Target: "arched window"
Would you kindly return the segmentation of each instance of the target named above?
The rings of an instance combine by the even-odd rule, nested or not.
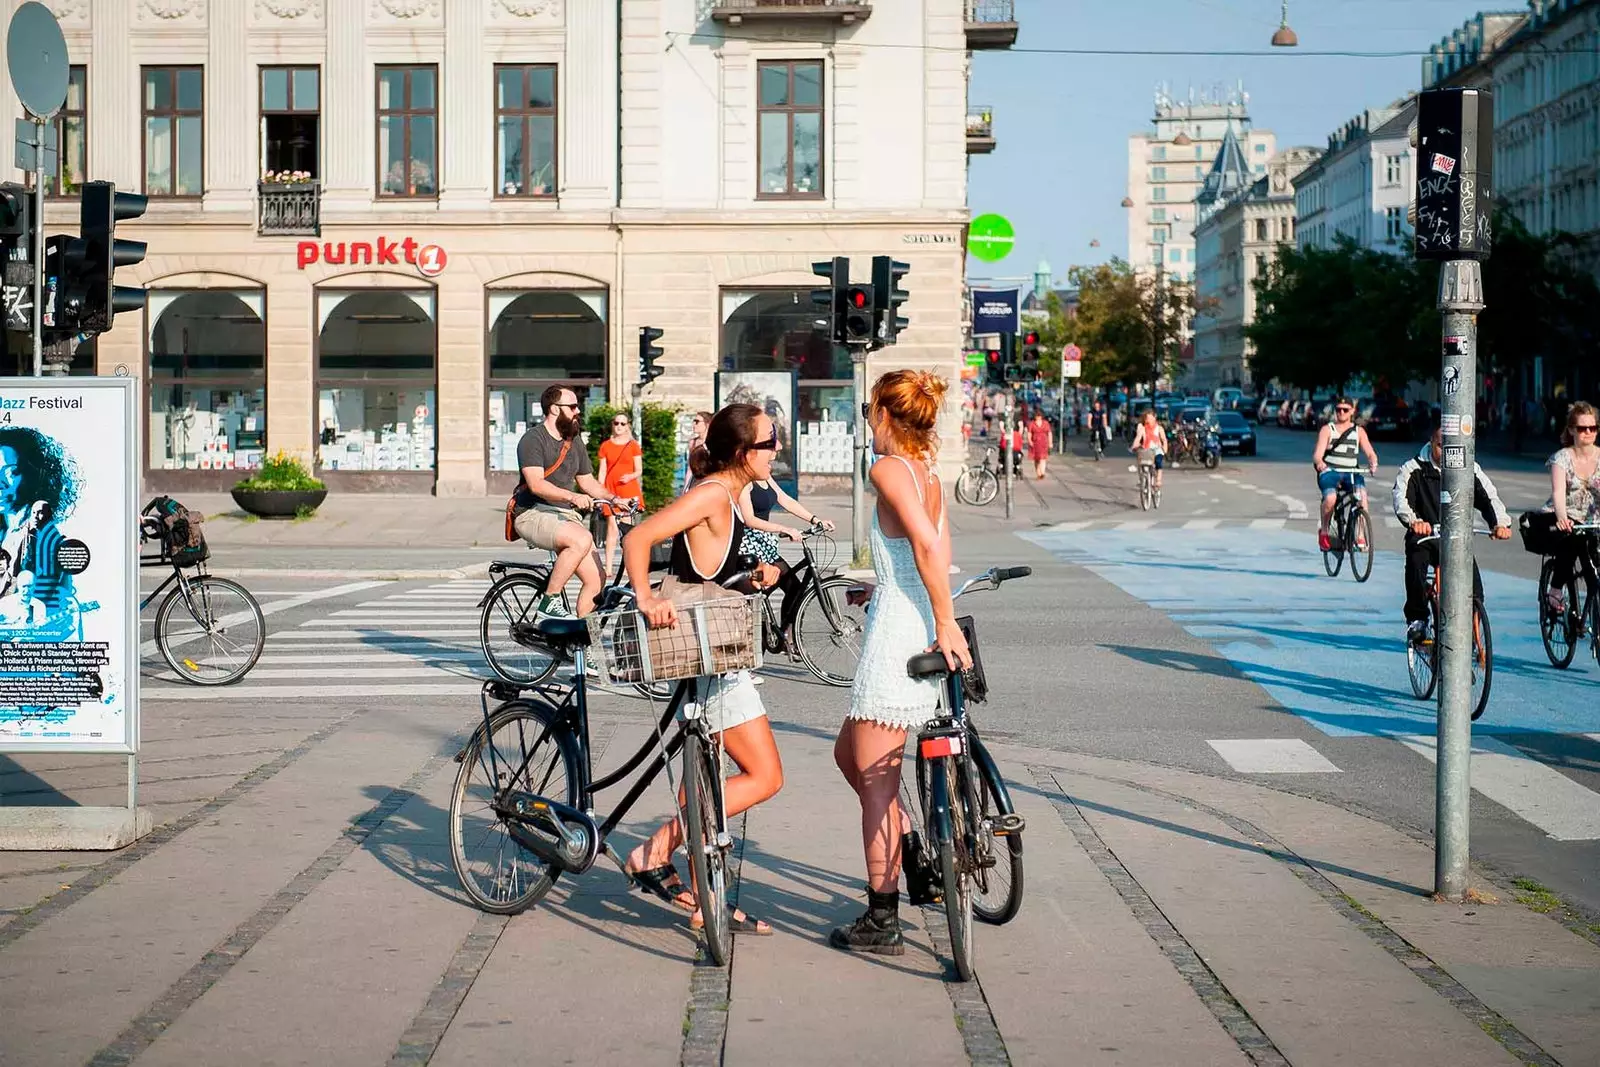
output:
[[[152,290],[147,302],[150,422],[147,429],[148,467],[152,470],[205,470],[246,469],[258,466],[265,449],[265,354],[264,291],[257,289],[232,290]],[[74,356],[74,374],[81,367],[84,348],[92,362],[93,346],[85,343]]]
[[[606,400],[607,340],[607,293],[602,290],[517,290],[489,292],[487,358],[489,442],[489,471],[517,472],[516,445],[528,426],[544,417],[538,403],[543,390],[552,384],[573,388],[581,405]]]
[[[368,289],[318,292],[317,407],[318,466],[329,471],[433,472],[436,461],[436,362],[435,293],[431,290]]]

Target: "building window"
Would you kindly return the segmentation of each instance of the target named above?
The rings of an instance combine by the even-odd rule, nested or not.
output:
[[[1167,218],[1167,212],[1165,208],[1156,208],[1152,210],[1152,222],[1164,222]]]
[[[1387,207],[1385,211],[1386,236],[1389,241],[1397,241],[1404,235],[1405,217],[1405,209],[1400,207]]]
[[[1402,183],[1404,156],[1399,155],[1390,155],[1385,158],[1385,185],[1397,185]]]
[[[76,196],[79,188],[87,178],[87,157],[86,66],[73,64],[69,69],[68,87],[63,107],[54,120],[58,149],[57,168],[45,190],[48,197]]]
[[[819,61],[777,61],[758,64],[759,196],[767,198],[819,198],[823,196],[823,64]]]
[[[829,341],[826,325],[818,327],[809,289],[723,290],[722,295],[721,371],[794,373],[798,381],[797,412],[768,410],[782,438],[788,434],[791,416],[798,421],[799,441],[794,449],[781,448],[779,462],[796,462],[798,473],[849,474],[852,463],[850,444],[856,408],[848,354]]]
[[[547,386],[560,385],[572,389],[585,409],[593,402],[604,402],[607,360],[607,293],[603,291],[532,290],[494,291],[488,294],[488,419],[489,425],[488,466],[489,472],[517,473],[517,444],[526,429],[542,419],[541,396]]]
[[[261,67],[260,74],[260,114],[263,174],[277,177],[302,175],[311,180],[319,179],[320,70],[316,66],[280,67]]]
[[[1158,201],[1165,201],[1167,197],[1167,191],[1165,187],[1158,186],[1153,189],[1152,194],[1152,199]]]
[[[1196,249],[1191,248],[1187,250],[1187,258],[1188,262],[1192,263],[1196,262],[1197,256]]]
[[[384,289],[317,293],[318,320],[323,324],[317,338],[317,425],[318,465],[324,470],[375,472],[431,472],[435,469],[436,424],[436,358],[435,293],[431,290]]]
[[[503,65],[495,67],[496,87],[495,118],[496,123],[497,197],[553,197],[556,193],[556,145],[557,141],[556,70],[555,65]]]
[[[407,197],[424,198],[437,196],[437,68],[432,66],[377,67],[377,156],[380,178],[378,194],[384,197]]]
[[[1151,249],[1151,262],[1154,264],[1159,265],[1163,262],[1162,257],[1162,250],[1159,246]]]
[[[1152,181],[1165,181],[1167,177],[1166,168],[1163,166],[1152,168]]]
[[[189,67],[143,67],[143,162],[145,195],[153,197],[200,197],[203,193],[203,68]]]
[[[1179,263],[1183,262],[1184,250],[1180,248],[1175,248],[1170,250],[1169,257],[1169,261],[1173,263]]]
[[[1262,143],[1258,143],[1254,145],[1253,150],[1256,155],[1265,155],[1268,147]]]
[[[1257,254],[1255,257],[1255,277],[1260,278],[1266,276],[1267,272],[1268,257],[1264,254]]]
[[[1152,161],[1164,161],[1167,157],[1167,152],[1165,146],[1155,146],[1152,151]]]
[[[1265,219],[1257,219],[1255,222],[1255,240],[1258,242],[1264,242],[1269,240],[1269,220]]]
[[[258,468],[266,449],[265,294],[261,289],[155,290],[148,295],[149,418],[147,432],[147,457],[149,470],[225,470]]]

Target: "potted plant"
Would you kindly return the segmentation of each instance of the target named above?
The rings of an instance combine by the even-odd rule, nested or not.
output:
[[[260,469],[253,475],[237,483],[230,492],[240,508],[249,514],[268,519],[289,519],[309,516],[322,503],[328,493],[324,484],[312,476],[300,460],[281,450],[274,455],[264,460]]]

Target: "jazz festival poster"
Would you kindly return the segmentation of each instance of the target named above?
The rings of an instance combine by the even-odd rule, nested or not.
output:
[[[136,752],[138,742],[138,668],[136,486],[135,382],[133,378],[0,378],[0,751]]]

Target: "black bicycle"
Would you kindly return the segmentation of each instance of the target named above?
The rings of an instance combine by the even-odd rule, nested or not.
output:
[[[1406,649],[1409,677],[1414,696],[1424,701],[1432,696],[1437,685],[1442,616],[1440,567],[1431,564],[1428,569],[1428,615],[1419,631],[1407,635]],[[1471,652],[1472,720],[1479,719],[1486,709],[1493,678],[1493,653],[1492,634],[1485,605],[1475,594],[1472,599],[1472,648]],[[1436,533],[1417,539],[1417,545],[1438,540],[1440,535]],[[1492,536],[1492,531],[1476,529],[1475,534]]]
[[[1559,670],[1570,666],[1580,642],[1587,639],[1592,656],[1600,665],[1600,543],[1596,537],[1600,524],[1574,524],[1571,536],[1581,538],[1577,554],[1579,574],[1556,575],[1556,558],[1550,553],[1543,554],[1538,589],[1539,623],[1545,651],[1551,664]],[[1578,585],[1579,577],[1583,583],[1581,597]]]
[[[1015,811],[1005,784],[969,715],[969,705],[986,700],[987,688],[979,659],[975,625],[969,616],[958,619],[973,657],[972,670],[951,672],[941,651],[912,656],[906,668],[913,678],[940,678],[943,683],[937,716],[917,737],[916,773],[919,814],[930,854],[938,866],[955,967],[962,981],[971,981],[975,974],[972,917],[994,924],[1008,923],[1019,911],[1023,892],[1022,835],[1026,821]],[[996,589],[1005,581],[1030,575],[1031,567],[994,568],[965,582],[955,594],[956,598],[978,589]]]
[[[1329,537],[1329,546],[1322,551],[1326,573],[1331,577],[1337,577],[1346,556],[1350,561],[1351,574],[1359,582],[1365,582],[1371,574],[1374,551],[1370,513],[1361,502],[1355,473],[1341,473]]]
[[[771,654],[786,654],[802,663],[816,678],[831,686],[848,687],[853,683],[866,624],[866,605],[850,603],[850,593],[862,583],[835,573],[831,563],[819,563],[819,540],[830,554],[834,544],[825,527],[816,522],[803,531],[801,560],[792,567],[790,579],[780,584],[788,587],[779,610],[773,606],[776,585],[763,590],[765,650]]]
[[[253,595],[237,582],[205,573],[207,550],[192,559],[181,560],[173,555],[162,520],[154,514],[161,498],[149,502],[140,514],[140,567],[166,567],[172,572],[138,605],[141,612],[166,591],[154,619],[154,640],[164,660],[179,679],[196,685],[221,686],[239,681],[255,666],[263,651],[266,631],[263,612]],[[152,541],[160,546],[158,553],[148,554],[142,549]]]
[[[696,677],[675,678],[673,693],[650,738],[617,769],[599,778],[594,775],[585,664],[591,654],[600,673],[623,679],[657,680],[647,650],[663,658],[661,642],[671,640],[690,650],[695,667],[702,675],[760,666],[760,613],[753,595],[712,601],[698,607],[682,608],[675,628],[648,632],[637,613],[619,609],[633,599],[627,590],[616,586],[606,594],[602,609],[586,619],[540,618],[528,624],[550,648],[576,661],[571,687],[485,682],[480,698],[484,720],[455,759],[460,765],[450,804],[450,842],[453,865],[469,898],[483,911],[514,915],[542,900],[562,873],[583,874],[604,853],[637,885],[608,839],[640,796],[681,751],[682,791],[668,777],[683,826],[691,874],[711,960],[725,966],[731,954],[732,912],[728,902],[728,859],[732,846],[724,804],[722,742],[693,698]],[[601,823],[594,816],[594,795],[622,781],[648,761],[648,765]],[[741,585],[750,575],[741,572],[725,584]],[[468,854],[485,845],[481,861]],[[490,697],[502,701],[491,710]]]

